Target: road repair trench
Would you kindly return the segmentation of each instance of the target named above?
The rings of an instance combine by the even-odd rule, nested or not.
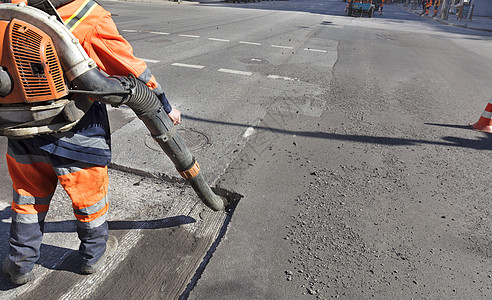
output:
[[[141,165],[118,164],[117,160],[109,168],[110,186],[109,195],[110,207],[108,218],[110,233],[118,238],[119,246],[115,254],[110,258],[102,271],[90,276],[81,275],[78,271],[78,240],[70,202],[62,188],[58,187],[53,198],[49,213],[46,219],[45,232],[40,259],[34,270],[37,280],[31,284],[18,287],[12,286],[7,278],[1,276],[0,285],[0,299],[83,299],[87,297],[94,299],[114,299],[123,294],[128,298],[157,299],[185,299],[199,278],[212,254],[224,235],[241,195],[221,188],[212,188],[216,194],[227,199],[230,203],[226,211],[214,212],[204,205],[190,186],[177,176],[178,172],[172,167],[162,164],[157,160],[153,161],[153,165],[160,170],[164,169],[175,176],[166,176],[146,171]],[[178,129],[193,153],[210,145],[208,137],[200,132],[190,129]],[[132,149],[141,156],[151,152],[150,161],[157,156],[162,160],[170,159],[150,141],[148,135],[141,135],[142,143],[133,143]],[[9,224],[0,225],[2,254],[7,252]],[[8,206],[0,213],[2,218],[8,220],[10,213]],[[117,149],[118,141],[113,140]]]
[[[168,182],[149,174],[143,175],[119,170],[114,164],[109,170],[111,182],[110,190],[111,208],[109,214],[110,233],[118,238],[119,246],[115,254],[108,261],[102,271],[90,276],[85,276],[78,273],[77,236],[70,206],[64,192],[59,188],[55,194],[50,212],[47,219],[42,255],[34,270],[38,280],[29,285],[13,288],[5,277],[0,283],[1,299],[84,299],[88,297],[95,299],[115,299],[122,295],[130,299],[186,299],[225,233],[241,195],[218,188],[213,188],[214,192],[222,197],[226,197],[231,203],[225,211],[214,212],[202,204],[193,190],[181,182]],[[3,226],[2,231],[8,230],[8,226]]]

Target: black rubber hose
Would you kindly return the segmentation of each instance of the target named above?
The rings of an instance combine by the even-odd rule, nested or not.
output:
[[[129,85],[127,86],[119,80],[108,78],[96,69],[92,69],[84,73],[72,81],[72,90],[94,91],[95,93],[90,96],[100,102],[112,105],[113,106],[117,106],[127,101],[132,93],[132,89]]]

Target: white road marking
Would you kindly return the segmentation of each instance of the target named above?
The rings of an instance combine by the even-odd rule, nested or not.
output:
[[[187,64],[179,63],[174,63],[171,65],[175,66],[191,68],[200,69],[202,69],[206,66],[198,65]]]
[[[243,136],[243,138],[246,138],[250,136],[254,133],[255,129],[252,127],[248,127],[244,133]]]
[[[304,48],[305,51],[318,52],[327,53],[327,51],[325,50],[316,49],[308,48]]]
[[[278,48],[289,49],[293,49],[293,47],[287,46],[273,45],[271,45],[271,47]]]
[[[272,79],[280,79],[288,81],[293,81],[298,79],[296,78],[292,78],[284,76],[274,75],[268,75],[267,78]]]
[[[248,76],[252,75],[252,72],[241,71],[237,70],[225,69],[222,68],[218,70],[220,72],[234,74],[239,75]]]
[[[139,58],[142,60],[149,63],[157,63],[161,62],[159,60],[155,60],[143,58]]]
[[[170,35],[170,33],[162,32],[158,32],[150,31],[152,32],[148,32],[152,34],[165,35]]]
[[[231,41],[226,39],[212,38],[208,38],[209,40],[216,41],[226,42],[230,42]]]
[[[2,291],[2,299],[14,299],[15,297],[33,290],[38,286],[39,286],[43,279],[51,273],[58,267],[71,252],[67,251],[51,266],[47,268],[38,268],[34,269],[35,279],[34,281],[29,283],[28,285],[24,285],[17,287],[13,289]],[[10,221],[7,223],[11,223]]]
[[[186,37],[194,38],[198,38],[201,36],[193,35],[180,34],[177,36]]]
[[[326,53],[329,51],[320,49],[304,48],[303,50],[313,52]],[[261,46],[263,44],[256,42],[240,41],[237,43],[242,44]],[[285,49],[294,49],[294,47],[290,46],[274,45],[270,45],[271,47]],[[227,39],[213,38],[208,38],[209,40],[214,41],[226,42],[230,42],[231,41]],[[202,36],[195,35],[181,34],[177,35],[183,37],[195,38],[199,38]],[[170,35],[170,33],[164,32],[158,32],[152,31],[147,33],[162,35]],[[135,33],[141,32],[142,31],[125,29],[121,31]],[[155,60],[151,60],[141,59],[143,60],[150,63],[157,63],[160,61]],[[405,14],[403,13],[394,13],[397,14]],[[198,67],[203,69],[203,66]]]
[[[261,45],[261,43],[252,42],[240,41],[237,43],[241,44],[256,45]]]

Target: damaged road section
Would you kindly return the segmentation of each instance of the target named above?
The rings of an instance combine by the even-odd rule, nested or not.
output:
[[[181,182],[169,182],[148,174],[135,174],[118,170],[113,167],[110,171],[110,203],[111,207],[108,219],[111,233],[119,239],[119,246],[115,254],[109,258],[106,265],[101,272],[88,276],[79,274],[78,239],[70,201],[61,188],[56,191],[46,223],[46,230],[41,251],[42,254],[34,270],[37,279],[31,284],[18,287],[12,286],[6,277],[0,277],[0,299],[31,299],[35,298],[56,299],[101,299],[116,298],[120,295],[130,298],[161,299],[186,299],[189,292],[193,287],[226,231],[240,195],[226,190],[214,188],[214,192],[232,202],[225,212],[214,212],[202,204],[190,186]],[[7,253],[8,235],[10,208],[6,204],[1,214],[4,221],[0,227],[1,235],[1,253]]]

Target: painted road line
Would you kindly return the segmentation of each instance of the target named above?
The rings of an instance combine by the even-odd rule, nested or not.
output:
[[[252,75],[252,72],[248,72],[236,70],[226,69],[225,69],[222,68],[217,71],[220,72],[234,74],[239,75],[248,76]]]
[[[276,48],[289,49],[293,49],[293,47],[287,46],[273,45],[270,46]]]
[[[130,32],[135,33],[140,31],[137,30],[121,30],[125,32]]]
[[[185,37],[194,38],[198,38],[201,36],[193,35],[180,34],[177,36]]]
[[[241,44],[256,45],[261,45],[261,43],[252,42],[240,41],[237,43]]]
[[[143,58],[139,58],[142,60],[149,63],[157,63],[161,62],[159,60],[155,60]]]
[[[308,48],[304,48],[305,51],[317,52],[326,53],[328,52],[325,50],[316,49]]]
[[[152,34],[165,35],[170,35],[170,33],[163,32],[159,32],[151,31],[152,32],[148,32]]]
[[[73,253],[72,251],[67,251],[55,262],[50,266],[45,266],[44,270],[36,272],[36,277],[34,281],[29,283],[29,285],[24,286],[20,292],[21,286],[17,287],[14,289],[6,290],[1,292],[2,296],[2,299],[13,299],[20,294],[25,293],[30,290],[32,290],[36,287],[39,286],[42,281],[42,278],[46,277],[61,265],[64,261],[66,257]],[[1,223],[12,223],[8,220],[4,219]],[[52,245],[56,247],[56,245]]]
[[[284,76],[274,75],[268,75],[267,78],[272,79],[280,79],[288,81],[293,81],[298,79],[296,78],[292,78]]]
[[[198,69],[202,69],[206,66],[196,65],[188,64],[178,63],[174,63],[171,65],[175,66],[191,68]]]
[[[209,40],[214,41],[229,42],[231,41],[226,39],[212,38],[208,38]]]
[[[254,133],[255,129],[252,127],[248,127],[244,133],[243,136],[243,138],[246,138],[250,136]]]

